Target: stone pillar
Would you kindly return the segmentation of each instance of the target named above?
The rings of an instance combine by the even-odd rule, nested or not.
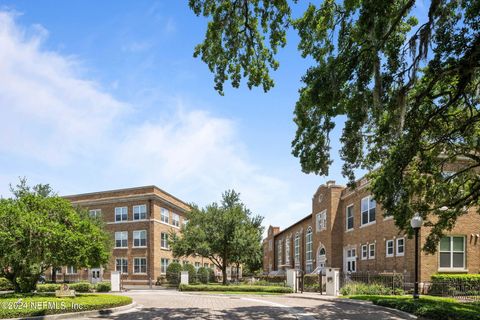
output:
[[[329,295],[333,296],[337,296],[339,295],[340,279],[340,273],[339,268],[327,268],[326,271],[326,294]]]
[[[291,287],[293,290],[293,292],[297,292],[297,271],[294,269],[288,269],[287,272],[287,286]]]
[[[189,276],[188,271],[181,271],[181,279],[180,284],[183,284],[188,285],[189,283]]]
[[[114,292],[120,292],[120,276],[121,276],[119,271],[111,271],[111,291]]]

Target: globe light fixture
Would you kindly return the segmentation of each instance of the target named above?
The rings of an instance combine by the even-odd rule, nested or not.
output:
[[[423,224],[423,218],[418,214],[420,213],[415,213],[410,222],[412,229],[414,229],[415,233],[415,276],[414,291],[413,298],[418,300],[419,296],[419,291],[418,274],[419,269],[418,271],[419,242],[419,231]]]

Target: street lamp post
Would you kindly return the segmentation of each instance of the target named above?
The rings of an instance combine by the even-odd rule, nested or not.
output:
[[[414,291],[413,298],[418,300],[419,296],[419,292],[418,273],[418,269],[419,265],[418,261],[419,251],[419,231],[423,223],[423,220],[421,216],[417,213],[412,218],[410,222],[412,228],[414,229],[415,233],[415,276]]]

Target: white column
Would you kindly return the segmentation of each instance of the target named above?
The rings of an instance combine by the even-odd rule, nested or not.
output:
[[[120,290],[120,272],[118,271],[112,271],[111,274],[111,291],[114,292],[119,292]]]
[[[326,293],[327,295],[338,296],[339,292],[340,280],[340,272],[338,268],[327,268],[326,271]]]
[[[293,293],[297,291],[297,271],[294,269],[291,269],[287,270],[287,286],[291,287],[293,289]]]

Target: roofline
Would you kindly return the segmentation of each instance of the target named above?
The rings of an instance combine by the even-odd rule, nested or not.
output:
[[[66,195],[60,196],[64,198],[83,196],[88,196],[102,194],[114,192],[125,191],[130,191],[142,189],[151,188],[155,189],[169,196],[183,204],[191,208],[190,204],[189,204],[160,188],[155,185],[148,185],[144,186],[136,187],[125,188],[113,189],[101,191],[92,192],[75,194]]]
[[[307,219],[312,217],[312,213],[311,213],[307,216],[306,216],[303,218],[294,223],[285,229],[281,231],[274,235],[274,238],[278,236],[302,222]]]

